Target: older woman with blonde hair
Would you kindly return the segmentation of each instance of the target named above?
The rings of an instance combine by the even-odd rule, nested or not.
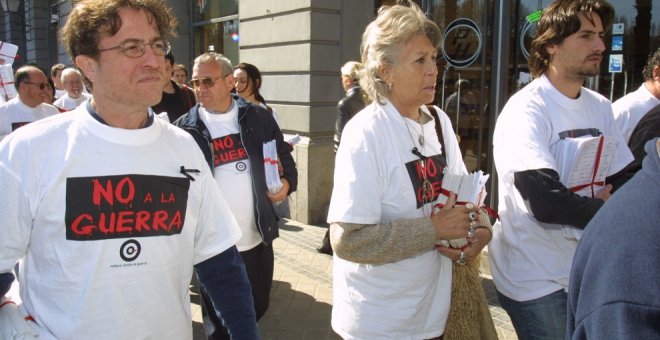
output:
[[[412,3],[407,7],[399,5],[381,8],[377,17],[366,29],[363,35],[361,50],[364,73],[360,80],[362,87],[373,101],[346,124],[336,158],[333,192],[328,215],[331,231],[331,240],[335,253],[333,261],[333,299],[332,328],[345,339],[428,339],[442,336],[449,311],[452,280],[452,260],[462,262],[476,257],[490,238],[488,227],[489,220],[472,204],[456,205],[453,193],[441,209],[433,211],[439,197],[443,172],[467,174],[448,116],[438,108],[424,106],[434,99],[438,72],[436,61],[441,30]],[[463,250],[445,248],[435,251],[438,241],[465,238],[469,241]],[[436,111],[444,141],[440,141],[436,133],[435,120],[430,110]]]

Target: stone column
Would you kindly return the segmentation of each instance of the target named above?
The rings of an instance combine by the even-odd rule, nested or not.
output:
[[[262,73],[263,83],[261,90],[264,97],[279,114],[282,130],[288,134],[299,134],[305,138],[295,147],[295,157],[299,173],[298,191],[289,198],[291,218],[304,223],[313,224],[325,222],[332,189],[332,177],[334,165],[334,155],[332,143],[337,102],[344,94],[340,84],[339,69],[345,61],[358,58],[360,38],[365,26],[373,17],[373,1],[287,0],[275,1],[241,0],[239,7],[240,60],[232,63],[245,62],[256,65]]]

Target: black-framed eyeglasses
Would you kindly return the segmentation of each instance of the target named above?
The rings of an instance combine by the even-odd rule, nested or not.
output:
[[[45,82],[37,83],[27,81],[23,81],[23,83],[31,85],[35,85],[39,87],[39,90],[44,90],[49,84]]]
[[[149,45],[155,55],[161,56],[165,55],[169,53],[171,49],[171,44],[167,41],[162,39],[153,41],[149,43],[144,43],[143,41],[136,39],[129,39],[124,41],[120,44],[116,46],[104,49],[100,49],[99,52],[103,52],[118,49],[120,49],[122,53],[128,57],[133,58],[137,58],[143,56],[145,53],[146,46]]]
[[[194,78],[190,80],[190,83],[193,88],[197,88],[203,85],[206,87],[212,87],[214,86],[216,81],[222,78],[225,78],[228,74],[226,75],[213,78],[211,77],[198,78]]]

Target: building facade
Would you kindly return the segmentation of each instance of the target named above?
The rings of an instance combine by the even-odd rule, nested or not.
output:
[[[380,6],[396,2],[387,0],[199,0],[183,1],[167,0],[179,19],[179,36],[173,40],[173,52],[177,62],[190,66],[195,56],[207,51],[224,53],[233,63],[246,62],[256,65],[263,73],[262,95],[280,115],[281,127],[287,134],[300,134],[303,138],[294,151],[300,174],[298,191],[289,199],[290,217],[304,223],[324,223],[331,194],[334,159],[332,141],[337,101],[343,96],[338,69],[348,60],[359,60],[359,47],[362,33]],[[498,112],[512,94],[531,80],[527,64],[527,51],[539,13],[552,0],[417,0],[418,5],[440,26],[443,34],[436,101],[449,115],[459,137],[465,162],[470,170],[483,170],[493,174],[491,139]],[[642,83],[641,71],[648,55],[660,46],[660,0],[611,0],[616,12],[614,21],[605,38],[607,47],[600,75],[588,80],[587,86],[614,100],[635,89]],[[4,12],[0,19],[0,40],[18,44],[21,57],[15,64],[33,62],[46,68],[57,62],[72,64],[55,35],[65,20],[74,1],[54,0],[2,0]],[[4,3],[18,3],[17,9],[6,8]],[[489,192],[497,191],[492,175]],[[493,207],[496,195],[490,195]]]

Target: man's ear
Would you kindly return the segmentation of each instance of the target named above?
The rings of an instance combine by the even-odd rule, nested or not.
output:
[[[660,66],[658,65],[657,65],[653,67],[652,72],[652,79],[657,80],[655,81],[660,81]]]
[[[233,74],[230,74],[226,76],[224,80],[227,88],[232,89],[235,87],[234,78]]]
[[[96,73],[96,66],[98,65],[97,61],[88,56],[80,55],[75,57],[75,64],[78,68],[92,84],[96,83],[95,77]]]
[[[545,47],[545,50],[549,57],[548,59],[550,59],[547,61],[552,61],[553,57],[554,59],[554,54],[555,54],[558,47],[558,45],[554,44],[550,44]]]

